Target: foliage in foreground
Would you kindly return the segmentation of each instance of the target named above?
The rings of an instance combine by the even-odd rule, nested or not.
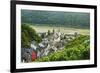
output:
[[[33,40],[34,40],[38,43],[42,41],[42,38],[37,34],[35,30],[28,25],[24,24],[22,24],[21,27],[21,47],[25,48],[29,48],[32,41]]]
[[[75,60],[85,60],[90,58],[90,40],[89,36],[85,36],[81,35],[77,37],[75,37],[77,38],[71,41],[67,44],[66,45],[64,49],[60,50],[58,50],[58,51],[51,54],[42,58],[36,59],[36,62],[42,62],[55,61],[62,61]]]

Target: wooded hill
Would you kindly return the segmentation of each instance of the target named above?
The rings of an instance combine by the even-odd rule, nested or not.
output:
[[[50,11],[45,11],[31,10],[21,10],[21,22],[24,23],[29,23],[34,25],[45,26],[60,26],[64,27],[62,26],[67,27],[82,28],[89,28],[90,26],[90,14],[89,13],[75,12],[64,12]]]

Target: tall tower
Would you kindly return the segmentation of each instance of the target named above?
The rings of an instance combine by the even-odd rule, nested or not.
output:
[[[53,31],[52,31],[54,35],[55,31],[53,27]]]

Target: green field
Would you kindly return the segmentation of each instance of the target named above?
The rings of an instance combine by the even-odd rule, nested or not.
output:
[[[37,25],[33,26],[35,25],[30,25],[32,28],[36,30],[36,32],[42,33],[43,32],[47,32],[48,30],[52,31],[54,29],[56,32],[59,28],[61,33],[70,34],[74,34],[72,33],[76,32],[83,35],[89,35],[90,34],[90,30],[88,29],[83,29],[75,28],[71,28],[67,27],[69,28],[65,27],[58,27],[46,26],[35,26]]]

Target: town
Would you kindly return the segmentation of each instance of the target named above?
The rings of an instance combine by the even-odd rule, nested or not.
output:
[[[41,58],[48,55],[52,54],[52,53],[62,49],[65,47],[65,43],[66,44],[70,41],[74,39],[75,39],[75,37],[80,33],[75,32],[70,34],[61,33],[60,30],[61,29],[56,30],[55,32],[54,28],[51,33],[48,29],[48,32],[38,33],[38,35],[42,37],[42,42],[41,42],[37,44],[36,41],[32,40],[32,41],[30,45],[31,48],[21,48],[21,56],[22,54],[21,61],[23,62],[27,62],[25,63],[29,62],[32,62],[39,58]]]

